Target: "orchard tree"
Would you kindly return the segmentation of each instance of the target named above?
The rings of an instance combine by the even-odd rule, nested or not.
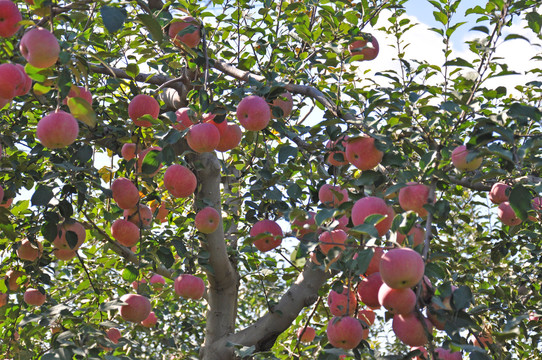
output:
[[[407,0],[269,1],[233,1],[0,0],[1,191],[0,226],[0,353],[11,359],[376,359],[513,359],[542,357],[541,227],[542,213],[541,142],[542,94],[540,46],[542,19],[539,0],[490,0],[474,5],[466,0],[434,0],[423,3],[434,15],[434,27],[425,29],[427,36],[440,38],[437,60],[407,56],[417,26],[405,9]],[[509,43],[522,43],[531,53],[527,68],[513,68],[498,50]],[[458,31],[472,30],[461,55],[451,45]],[[523,79],[513,87],[505,84],[510,77]]]

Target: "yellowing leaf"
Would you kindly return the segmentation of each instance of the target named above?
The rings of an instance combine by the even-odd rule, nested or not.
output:
[[[104,182],[109,183],[112,177],[112,172],[109,167],[105,166],[101,168],[98,172],[100,176]]]
[[[94,128],[96,124],[96,115],[92,107],[87,101],[82,98],[78,97],[73,97],[68,99],[67,103],[71,113],[75,118],[81,121],[90,127]]]

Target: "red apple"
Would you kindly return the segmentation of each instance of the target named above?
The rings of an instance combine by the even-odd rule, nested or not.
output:
[[[220,223],[220,214],[215,208],[211,207],[207,207],[197,212],[195,219],[195,226],[197,230],[205,234],[210,234],[217,230]]]
[[[2,0],[0,3],[0,36],[6,38],[13,36],[20,28],[19,22],[22,21],[22,16],[16,4],[9,0]]]
[[[32,80],[27,74],[24,68],[25,67],[20,64],[15,64],[15,65],[19,71],[22,76],[23,81],[16,86],[16,96],[21,96],[25,95],[29,93],[31,88],[32,88]]]
[[[420,282],[424,274],[425,267],[423,259],[419,253],[409,248],[397,248],[389,251],[383,255],[380,264],[380,274],[382,278],[382,281],[392,288],[397,289],[411,288]]]
[[[54,239],[53,244],[55,248],[60,249],[73,251],[79,249],[84,242],[86,238],[86,231],[82,224],[76,221],[71,220],[66,220],[63,224],[58,225],[58,236]],[[73,240],[78,240],[73,248],[70,244],[68,241],[68,237],[70,240],[73,235]]]
[[[136,144],[132,143],[125,143],[122,148],[121,151],[121,156],[127,161],[128,161],[135,158],[136,154]]]
[[[511,188],[510,186],[504,183],[499,182],[494,184],[493,185],[489,193],[489,199],[495,204],[500,204],[504,202],[509,200],[507,193],[507,190]]]
[[[63,148],[72,144],[77,138],[79,131],[79,127],[76,119],[70,114],[60,110],[47,115],[38,122],[36,130],[36,136],[43,146],[52,149]]]
[[[17,282],[18,278],[25,274],[25,273],[18,270],[8,270],[6,273],[6,281],[5,281],[7,289],[11,291],[16,291],[19,289],[19,285]]]
[[[127,247],[135,246],[138,242],[140,237],[140,230],[138,226],[131,222],[127,220],[122,219],[118,219],[111,225],[111,235],[121,244]]]
[[[413,290],[409,288],[401,289],[393,289],[389,287],[386,283],[383,283],[379,290],[378,297],[380,305],[382,306],[392,313],[397,314],[401,314],[405,315],[413,311],[416,304],[416,295]]]
[[[157,169],[152,173],[143,173],[142,170],[143,162],[147,154],[151,151],[162,151],[162,148],[158,146],[153,146],[141,151],[142,152],[138,155],[137,166],[137,171],[140,176],[147,177],[152,177],[158,173],[162,166],[162,163],[160,163]]]
[[[352,349],[356,347],[364,337],[363,327],[358,319],[347,316],[345,317],[333,317],[328,324],[326,333],[330,344],[335,347],[345,349]]]
[[[300,342],[305,343],[311,343],[314,339],[316,335],[316,332],[314,328],[310,326],[305,326],[307,327],[302,327],[298,329],[297,334],[297,336]]]
[[[518,217],[508,201],[506,201],[499,204],[497,212],[498,216],[502,223],[508,226],[514,226],[518,225],[522,223],[522,220]]]
[[[434,350],[435,355],[437,355],[434,360],[461,360],[462,358],[461,352],[452,352],[451,350],[445,349],[441,347],[439,347]]]
[[[326,231],[322,232],[319,237],[320,249],[322,253],[327,255],[332,248],[337,247],[344,251],[345,247],[344,244],[348,237],[347,233],[345,231],[338,229],[340,230]]]
[[[17,255],[20,259],[30,261],[34,261],[41,256],[43,252],[43,248],[42,244],[37,240],[34,244],[27,239],[23,239],[20,246],[16,251]]]
[[[320,202],[327,206],[334,207],[339,207],[343,203],[349,201],[348,191],[346,189],[342,189],[340,186],[336,186],[329,184],[325,184],[320,187],[318,194]]]
[[[0,203],[0,207],[7,208],[9,208],[13,202],[13,198],[10,198],[8,199],[4,202]],[[1,198],[0,200],[2,200]]]
[[[146,228],[150,228],[153,218],[153,214],[151,210],[148,206],[139,203],[139,207],[132,207],[134,208],[124,210],[123,214],[126,220],[134,224],[139,228],[143,227]]]
[[[366,277],[374,273],[379,272],[380,262],[381,259],[384,253],[384,249],[381,247],[376,247],[375,246],[373,255],[365,273]]]
[[[382,160],[384,153],[376,148],[374,144],[374,138],[365,136],[348,139],[346,146],[346,157],[349,162],[360,170],[370,170],[377,166]]]
[[[378,222],[375,226],[380,236],[384,236],[389,230],[393,221],[394,213],[392,208],[387,206],[384,200],[380,198],[372,196],[368,196],[358,200],[354,205],[352,209],[352,221],[355,226],[363,224],[366,218],[371,215],[376,214],[384,215],[385,217]]]
[[[422,346],[428,343],[428,337],[420,320],[419,320],[414,312],[406,315],[398,314],[394,315],[392,325],[393,330],[399,340],[405,344],[411,346]],[[430,334],[432,331],[432,325],[430,321],[425,318],[423,319]]]
[[[0,97],[4,99],[8,102],[17,95],[20,91],[20,87],[25,84],[25,78],[16,64],[8,63],[0,64]]]
[[[123,177],[119,177],[111,184],[112,195],[118,206],[122,209],[130,209],[136,206],[139,200],[139,191],[137,187],[128,179]]]
[[[178,109],[175,113],[176,117],[176,122],[173,126],[176,130],[182,131],[187,129],[191,127],[194,123],[190,118],[189,115],[190,108],[187,107]]]
[[[155,222],[160,223],[168,222],[167,221],[167,217],[169,213],[169,209],[167,208],[167,204],[163,201],[158,208],[158,202],[154,202],[152,206],[151,207],[152,212],[154,215]]]
[[[71,98],[77,97],[82,99],[86,101],[89,105],[92,105],[92,96],[91,92],[86,89],[85,88],[74,85],[72,85],[66,97],[63,101],[63,104],[66,105],[68,104],[68,100]]]
[[[262,252],[266,252],[271,250],[277,247],[281,244],[282,240],[283,234],[281,227],[274,221],[270,220],[261,220],[254,224],[250,231],[250,237],[256,238],[253,243],[256,248]]]
[[[210,152],[215,150],[218,145],[220,141],[220,133],[217,127],[209,123],[199,123],[192,126],[188,131],[186,138],[188,144],[191,149],[199,153]]]
[[[292,230],[296,235],[297,239],[302,239],[307,235],[311,233],[315,233],[317,231],[317,227],[315,221],[315,212],[310,212],[308,213],[300,214],[295,216],[291,221],[291,226]]]
[[[106,334],[110,341],[111,341],[115,344],[119,344],[118,343],[121,337],[121,332],[116,328],[109,328],[106,333]]]
[[[410,237],[410,242],[412,243],[412,247],[415,247],[423,244],[425,240],[425,230],[418,224],[417,224],[411,228],[407,235],[402,234],[401,232],[397,232],[396,237],[397,243],[399,244],[403,244],[407,237],[407,236]]]
[[[333,290],[331,290],[328,296],[327,301],[331,314],[335,316],[340,316],[347,315],[351,316],[354,314],[357,304],[355,293],[351,291],[346,287],[344,287],[342,293],[339,293]]]
[[[189,16],[187,16],[180,19],[175,19],[171,22],[169,27],[168,34],[174,44],[178,47],[182,49],[183,48],[183,44],[190,48],[196,48],[200,42],[201,38],[200,33],[200,25],[197,20]],[[190,32],[179,35],[179,33],[189,26],[193,26],[194,30],[190,31]]]
[[[330,150],[329,154],[326,159],[327,163],[334,166],[343,166],[349,164],[349,163],[346,157],[346,153],[342,150],[346,148],[348,136],[341,136],[335,141],[331,140],[326,143],[326,149]],[[338,160],[335,155],[338,154],[342,157],[342,160]],[[338,149],[338,144],[341,144],[342,149]]]
[[[128,108],[128,112],[129,116],[136,126],[149,127],[153,124],[149,121],[145,120],[137,120],[141,117],[145,115],[149,115],[154,118],[157,119],[160,111],[160,106],[158,102],[152,97],[148,95],[143,94],[139,94],[132,99],[129,104]]]
[[[155,275],[152,275],[149,281],[152,286],[156,289],[159,290],[163,289],[164,284],[165,286],[165,281],[164,277],[158,274],[153,274]]]
[[[30,288],[25,291],[23,298],[25,303],[29,305],[36,306],[40,306],[44,304],[46,300],[46,294],[41,292],[39,289],[37,289]]]
[[[403,210],[407,211],[411,210],[416,212],[422,217],[427,217],[427,210],[423,206],[428,203],[429,187],[423,184],[413,182],[409,182],[406,187],[400,188],[398,199],[399,199],[399,203]]]
[[[75,252],[78,250],[64,249],[56,249],[56,247],[53,251],[54,256],[58,258],[56,259],[67,261],[65,260],[69,260],[75,257],[77,253]]]
[[[122,305],[120,308],[120,314],[123,319],[131,322],[138,323],[146,319],[149,315],[151,311],[151,304],[148,298],[144,296],[136,294],[125,294],[119,299],[123,302],[127,303],[127,305]]]
[[[191,299],[196,300],[201,299],[205,291],[205,285],[202,279],[194,275],[186,274],[182,274],[175,279],[174,284],[174,290],[177,295],[187,299]]]
[[[139,286],[143,284],[147,283],[147,280],[143,278],[142,279],[133,281],[131,284],[132,287],[136,292],[139,291]]]
[[[196,177],[190,169],[178,164],[174,164],[169,166],[164,175],[164,185],[173,197],[178,198],[185,198],[191,196],[195,192],[197,185],[197,181]]]
[[[287,91],[286,91],[274,100],[271,104],[273,106],[279,107],[282,111],[283,113],[282,117],[284,118],[288,117],[291,113],[293,109],[293,98],[291,93]]]
[[[379,45],[377,39],[373,36],[369,34],[363,34],[362,39],[354,41],[349,45],[349,49],[351,56],[361,55],[363,56],[362,61],[367,61],[372,60],[376,58],[379,52]]]
[[[145,327],[150,328],[154,327],[157,324],[158,320],[158,319],[153,311],[151,311],[148,316],[148,317],[141,321],[141,325]]]
[[[217,151],[224,152],[236,148],[240,144],[242,137],[242,131],[240,127],[236,124],[228,124],[226,128],[220,133],[220,140],[216,148]]]
[[[477,169],[481,166],[482,158],[480,157],[475,158],[467,162],[467,158],[469,151],[465,145],[462,145],[455,148],[452,152],[451,156],[454,167],[462,171],[472,171]]]
[[[376,315],[374,311],[370,309],[364,309],[359,311],[358,310],[357,318],[366,324],[367,327],[373,325],[375,321],[376,317]]]
[[[24,34],[20,43],[20,50],[23,56],[31,65],[37,68],[46,68],[50,67],[56,63],[58,59],[60,51],[60,47],[57,39],[50,31],[44,28],[38,27],[32,29]]]
[[[373,309],[377,309],[380,308],[380,304],[378,300],[378,296],[379,290],[383,283],[379,272],[376,272],[362,279],[357,288],[357,292],[360,299],[364,304]]]
[[[243,98],[240,102],[237,108],[236,113],[240,123],[246,130],[253,131],[258,131],[267,127],[271,117],[271,110],[264,98],[253,95]]]

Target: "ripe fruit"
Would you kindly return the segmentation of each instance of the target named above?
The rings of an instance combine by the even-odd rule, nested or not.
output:
[[[36,306],[40,306],[44,304],[46,300],[46,294],[41,292],[39,289],[35,289],[31,288],[25,291],[23,298],[25,303],[29,305]]]
[[[407,236],[411,237],[412,247],[415,247],[424,243],[425,237],[425,230],[422,228],[417,224],[411,228],[407,235],[402,234],[401,232],[397,232],[396,236],[396,240],[398,244],[402,244],[406,240]]]
[[[502,223],[508,226],[513,226],[521,224],[522,220],[518,217],[508,201],[505,201],[498,206],[497,214]]]
[[[125,294],[119,299],[123,302],[127,303],[127,305],[122,305],[120,308],[120,314],[123,319],[131,322],[138,323],[146,319],[149,315],[151,311],[151,304],[148,298],[144,296],[136,294]]]
[[[189,16],[187,16],[180,19],[176,19],[171,22],[168,32],[169,37],[172,38],[172,42],[178,47],[182,49],[183,48],[182,43],[190,48],[194,48],[199,44],[201,39],[200,34],[200,25],[197,20]],[[191,25],[196,28],[189,32],[182,35],[178,35],[180,32]]]
[[[375,226],[380,236],[384,236],[389,230],[393,221],[394,213],[393,209],[387,206],[384,200],[378,197],[368,196],[356,201],[352,209],[352,221],[355,226],[363,224],[366,218],[371,215],[376,214],[384,215],[385,217],[378,222]]]
[[[164,277],[158,274],[153,274],[155,275],[152,275],[149,281],[149,282],[155,289],[160,290],[164,287],[162,286],[165,285],[165,281]]]
[[[63,224],[59,225],[58,230],[58,234],[53,242],[54,248],[73,251],[79,249],[84,242],[86,238],[86,231],[82,224],[76,221],[70,220],[66,220]]]
[[[25,83],[25,79],[16,64],[4,63],[0,65],[0,97],[6,100],[6,104],[19,93],[20,89],[18,88]]]
[[[151,311],[148,316],[148,317],[141,321],[141,325],[145,327],[150,328],[154,327],[157,323],[158,319],[153,311]]]
[[[214,232],[218,228],[220,221],[220,214],[215,208],[211,207],[207,207],[197,212],[195,219],[195,226],[197,230],[205,234],[209,234]]]
[[[293,101],[292,94],[287,91],[283,93],[273,101],[271,105],[279,107],[282,111],[283,113],[282,117],[284,118],[288,117],[291,113],[293,109]]]
[[[106,334],[110,341],[111,341],[115,344],[117,344],[119,341],[121,337],[121,335],[120,331],[116,328],[111,328],[107,330]]]
[[[236,124],[228,124],[224,130],[220,131],[220,140],[216,148],[217,151],[224,152],[235,148],[239,145],[242,138],[242,131],[240,127]]]
[[[139,207],[132,207],[134,208],[124,210],[123,215],[125,219],[136,225],[138,228],[143,227],[147,228],[151,227],[151,225],[153,218],[153,214],[151,210],[148,206],[139,203]]]
[[[121,244],[127,247],[131,247],[134,246],[138,243],[140,235],[140,230],[138,226],[131,222],[127,220],[122,219],[118,219],[111,225],[111,235]]]
[[[366,324],[366,326],[371,326],[373,325],[376,318],[376,315],[374,311],[370,309],[364,309],[359,311],[358,310],[357,318]]]
[[[143,279],[133,281],[131,284],[132,287],[136,292],[139,291],[139,286],[146,283],[147,282],[146,279],[143,278]]]
[[[38,27],[32,29],[24,34],[20,43],[20,50],[23,56],[31,65],[37,68],[47,68],[55,64],[58,59],[60,51],[60,47],[58,41],[54,35],[45,28]]]
[[[196,189],[197,185],[197,181],[196,177],[191,170],[183,166],[178,164],[173,165],[169,166],[164,175],[164,185],[173,197],[179,198],[183,198],[188,197],[192,195]]]
[[[344,251],[345,247],[344,244],[348,237],[347,233],[345,231],[338,229],[340,230],[325,231],[319,235],[320,249],[323,254],[327,254],[332,248],[337,247]]]
[[[149,127],[152,125],[150,121],[144,120],[137,120],[141,117],[145,115],[149,115],[156,119],[158,117],[160,110],[160,106],[158,102],[152,97],[148,95],[143,94],[139,94],[132,99],[128,107],[128,112],[129,116],[136,126]]]
[[[344,287],[342,293],[339,293],[333,290],[331,290],[328,296],[327,301],[331,314],[335,316],[340,316],[347,315],[351,316],[354,314],[357,304],[355,293],[351,291],[346,287]]]
[[[6,38],[11,37],[19,30],[20,26],[18,23],[22,20],[22,16],[16,5],[12,1],[8,0],[2,0],[0,3],[0,36]]]
[[[377,247],[373,249],[374,251],[373,255],[365,273],[366,277],[374,273],[379,272],[380,262],[381,259],[384,253],[384,249],[381,247]]]
[[[427,216],[427,210],[423,206],[428,203],[429,187],[423,184],[413,182],[409,182],[406,187],[400,188],[398,199],[399,199],[399,203],[403,210],[407,211],[411,210],[416,212],[422,217]]]
[[[326,333],[330,344],[337,348],[348,349],[352,349],[356,347],[364,337],[364,333],[363,328],[358,319],[347,316],[345,317],[333,317],[328,324]]]
[[[270,220],[261,220],[254,224],[250,231],[250,237],[256,238],[253,243],[256,248],[262,252],[266,252],[271,250],[277,247],[281,244],[282,240],[283,234],[281,227],[274,221]]]
[[[340,186],[336,186],[328,184],[325,184],[320,187],[318,194],[320,202],[327,206],[334,207],[339,207],[343,203],[349,201],[348,191],[346,189],[342,189]]]
[[[122,209],[128,209],[132,208],[136,206],[139,200],[139,191],[135,185],[128,179],[123,177],[119,177],[111,184],[112,195],[118,206]]]
[[[348,136],[343,136],[334,141],[331,140],[326,143],[326,149],[330,150],[329,154],[326,159],[329,164],[335,166],[341,166],[349,164],[348,160],[347,160],[345,152],[337,149],[339,143],[344,150],[346,147]],[[343,158],[339,159],[336,158]],[[335,155],[338,154],[338,156]]]
[[[128,143],[124,144],[121,150],[121,154],[123,158],[127,161],[131,160],[131,159],[135,158],[136,154],[136,144],[131,143]]]
[[[305,343],[309,343],[313,341],[316,335],[316,332],[314,328],[310,326],[305,326],[307,327],[302,327],[298,329],[297,333],[297,337],[298,337],[300,342]]]
[[[413,311],[416,303],[416,295],[413,290],[409,288],[401,289],[393,289],[389,287],[386,283],[383,283],[379,290],[378,295],[378,299],[381,306],[382,306],[392,313],[397,314],[407,314]]]
[[[477,169],[481,166],[482,158],[480,157],[475,158],[467,162],[467,158],[469,151],[465,145],[462,145],[455,148],[452,152],[451,156],[454,167],[462,171],[472,171]]]
[[[6,273],[6,280],[5,282],[8,289],[8,290],[12,291],[16,291],[19,289],[19,285],[17,281],[20,276],[24,275],[24,272],[23,272],[16,270],[8,270]]]
[[[348,139],[346,146],[346,159],[354,166],[361,170],[370,170],[377,166],[382,160],[384,153],[376,148],[374,144],[374,138],[365,136]]]
[[[450,350],[439,347],[434,350],[436,356],[435,359],[438,360],[461,360],[462,358],[461,352],[453,352]]]
[[[167,222],[167,217],[169,213],[169,211],[165,202],[162,202],[158,208],[158,202],[153,202],[153,205],[151,205],[151,209],[154,216],[155,222],[160,223]]]
[[[511,188],[510,186],[504,183],[499,182],[494,184],[493,185],[489,193],[489,200],[493,202],[495,204],[500,204],[504,202],[509,200],[509,199],[506,193],[509,188]]]
[[[191,149],[199,153],[209,152],[213,151],[218,145],[220,141],[220,133],[217,127],[209,123],[199,123],[192,126],[188,131],[186,139],[188,144]]]
[[[418,284],[423,277],[425,267],[423,259],[419,253],[409,248],[397,248],[389,251],[383,255],[380,264],[380,273],[383,282],[387,284],[390,288],[399,289],[410,288]]]
[[[399,340],[405,344],[411,346],[422,346],[428,342],[428,338],[423,325],[413,311],[412,313],[405,315],[398,314],[394,315],[392,325],[393,330]],[[429,334],[432,332],[432,325],[430,321],[424,318]]]
[[[364,304],[373,309],[377,309],[380,308],[380,304],[378,300],[378,296],[379,290],[383,283],[379,272],[376,272],[362,279],[357,288],[357,292],[360,299]]]
[[[246,130],[257,131],[264,129],[269,123],[271,116],[271,110],[265,99],[258,96],[253,95],[243,98],[240,102],[237,108],[236,113],[238,119],[241,124]]]
[[[351,56],[362,55],[364,58],[359,60],[367,61],[372,60],[376,58],[379,52],[379,45],[377,39],[373,36],[368,34],[364,34],[363,39],[354,41],[349,45],[349,49]]]
[[[310,213],[305,213],[297,215],[291,221],[291,227],[295,234],[298,239],[303,239],[306,235],[317,232],[317,227],[315,221],[315,212],[308,212]]]
[[[32,87],[32,80],[27,74],[24,68],[21,64],[15,64],[15,65],[21,74],[22,76],[23,81],[16,86],[16,96],[22,96],[29,93],[29,92]]]
[[[178,109],[175,113],[176,117],[176,122],[173,126],[176,130],[182,131],[189,128],[194,124],[190,118],[189,116],[189,112],[190,108],[187,107]]]
[[[47,115],[38,122],[36,130],[36,136],[43,146],[52,149],[62,148],[71,145],[77,138],[79,131],[79,127],[76,119],[70,114],[60,110]]]
[[[37,241],[34,244],[27,239],[23,239],[19,247],[16,251],[18,257],[23,260],[31,261],[35,261],[39,257],[40,257],[43,252],[43,247],[41,243]]]
[[[82,99],[86,101],[90,105],[92,105],[92,93],[86,89],[85,88],[74,85],[72,85],[68,94],[64,100],[63,101],[64,105],[68,104],[68,100],[71,98],[77,97]]]
[[[184,298],[196,300],[200,299],[203,295],[205,291],[205,285],[202,279],[194,275],[186,274],[182,274],[175,279],[174,284],[174,289],[176,294]]]
[[[76,255],[76,250],[66,249],[54,249],[53,252],[54,256],[58,258],[56,259],[67,261],[65,260],[69,260],[75,257]]]

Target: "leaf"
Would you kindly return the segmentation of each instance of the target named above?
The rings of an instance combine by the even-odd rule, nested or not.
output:
[[[510,192],[509,199],[510,204],[514,211],[522,220],[526,220],[528,217],[528,212],[532,210],[532,202],[533,196],[530,190],[521,185],[515,185]]]
[[[77,234],[73,231],[67,231],[65,236],[69,247],[73,250],[76,246],[78,242],[78,238]]]
[[[95,128],[97,120],[96,115],[91,105],[85,99],[78,97],[72,97],[67,99],[67,103],[71,113],[74,117],[90,127],[91,128]]]
[[[129,265],[123,270],[122,275],[123,279],[129,282],[135,281],[137,278],[139,274],[138,270],[133,265]]]
[[[472,28],[471,27],[470,31],[478,31],[483,32],[487,34],[489,34],[489,29],[485,26],[476,26]]]
[[[294,147],[287,145],[280,147],[279,151],[278,152],[278,160],[280,164],[282,164],[286,162],[286,161],[289,157],[293,157],[294,159],[297,157],[298,149]]]
[[[433,13],[435,20],[445,25],[448,23],[448,17],[442,12],[438,11],[434,11]]]
[[[137,16],[139,19],[145,26],[151,35],[153,40],[159,43],[163,40],[163,33],[160,24],[157,19],[153,16],[148,14],[141,14]]]
[[[36,190],[32,196],[31,201],[32,205],[37,206],[44,206],[48,205],[50,201],[53,197],[54,196],[52,188],[43,185],[39,185]]]
[[[170,268],[174,263],[175,261],[172,253],[170,249],[166,247],[162,246],[158,249],[157,255],[160,260],[164,265],[166,268]]]
[[[355,261],[356,261],[356,272],[357,274],[361,274],[365,273],[373,257],[374,253],[374,251],[370,248],[366,249],[362,251],[357,253],[359,255],[358,256]]]
[[[452,293],[452,303],[454,307],[456,310],[468,308],[471,303],[473,302],[473,298],[472,293],[469,287],[465,285],[461,286]]]
[[[121,8],[106,6],[102,6],[100,11],[104,25],[109,33],[114,33],[122,28],[127,17],[127,13],[125,9]]]
[[[528,13],[525,18],[528,22],[528,26],[530,27],[532,31],[536,33],[540,33],[542,28],[542,15],[535,11]]]
[[[112,301],[111,301],[100,304],[99,309],[101,311],[110,311],[119,309],[125,303],[119,300],[114,300]]]
[[[162,156],[161,151],[157,150],[150,150],[145,156],[143,160],[142,167],[142,173],[147,174],[151,174],[157,171],[159,168],[162,162]]]
[[[138,75],[140,71],[138,65],[134,63],[131,63],[127,65],[126,69],[126,73],[133,78],[134,78]]]
[[[333,209],[322,209],[317,213],[315,217],[315,221],[318,226],[322,225],[327,219],[332,218],[335,212],[335,210]]]
[[[473,68],[473,67],[472,63],[468,61],[461,58],[457,58],[446,62],[444,65],[445,66],[453,66],[466,67]]]

